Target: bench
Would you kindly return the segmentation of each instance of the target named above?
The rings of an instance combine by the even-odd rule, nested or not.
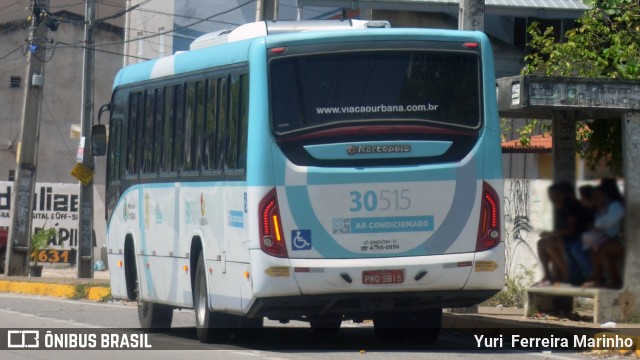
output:
[[[573,311],[574,298],[579,297],[590,298],[594,299],[593,310],[593,323],[600,323],[602,316],[600,309],[601,297],[602,292],[607,290],[595,288],[563,287],[556,287],[550,286],[548,287],[535,287],[526,289],[525,317],[531,316],[538,312],[564,311],[569,312]]]

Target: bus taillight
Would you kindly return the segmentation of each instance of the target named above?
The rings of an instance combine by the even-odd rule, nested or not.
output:
[[[260,244],[261,250],[270,255],[277,257],[287,257],[288,255],[284,237],[282,233],[282,223],[281,225],[276,189],[274,188],[263,198],[260,204],[260,212],[261,216],[260,221]]]
[[[496,246],[500,241],[500,208],[499,203],[500,199],[497,193],[490,185],[485,182],[483,186],[479,226],[478,237],[476,245],[476,251],[482,251],[490,249]]]

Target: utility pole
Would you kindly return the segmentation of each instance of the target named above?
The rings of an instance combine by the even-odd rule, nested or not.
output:
[[[277,20],[279,16],[279,0],[257,0],[256,11],[256,21],[264,21]]]
[[[94,70],[95,58],[94,45],[95,41],[94,26],[96,11],[96,0],[86,0],[84,39],[83,87],[82,103],[81,146],[84,141],[84,149],[82,159],[82,164],[92,172],[95,166],[91,146],[90,135],[93,122],[94,98],[93,94],[94,86]],[[92,266],[93,256],[93,178],[89,182],[81,184],[80,197],[79,230],[78,259],[78,278],[93,278],[93,270]]]
[[[471,30],[484,31],[485,4],[485,0],[460,0],[459,7],[458,30]]]
[[[32,227],[33,198],[36,176],[38,146],[41,110],[41,98],[44,85],[44,61],[46,57],[47,32],[46,19],[50,0],[33,0],[31,5],[32,11],[30,25],[30,34],[28,40],[27,65],[21,128],[21,135],[16,158],[16,172],[11,201],[12,219],[9,238],[5,273],[9,276],[19,276],[28,274],[30,255],[29,247],[31,241]]]

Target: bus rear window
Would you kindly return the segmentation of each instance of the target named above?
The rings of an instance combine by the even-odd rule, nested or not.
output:
[[[478,53],[413,50],[371,51],[365,50],[316,54],[275,58],[270,61],[270,89],[271,113],[274,131],[281,135],[306,129],[321,128],[354,124],[359,122],[406,123],[424,122],[430,125],[439,124],[473,129],[477,129],[481,123],[480,66]]]

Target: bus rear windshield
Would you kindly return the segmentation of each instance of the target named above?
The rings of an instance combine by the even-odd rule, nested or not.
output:
[[[270,88],[271,110],[274,131],[281,135],[301,130],[346,125],[365,122],[403,123],[422,122],[431,125],[438,124],[475,129],[481,125],[480,64],[478,55],[474,53],[458,52],[404,50],[376,51],[341,52],[274,58],[270,62]]]

